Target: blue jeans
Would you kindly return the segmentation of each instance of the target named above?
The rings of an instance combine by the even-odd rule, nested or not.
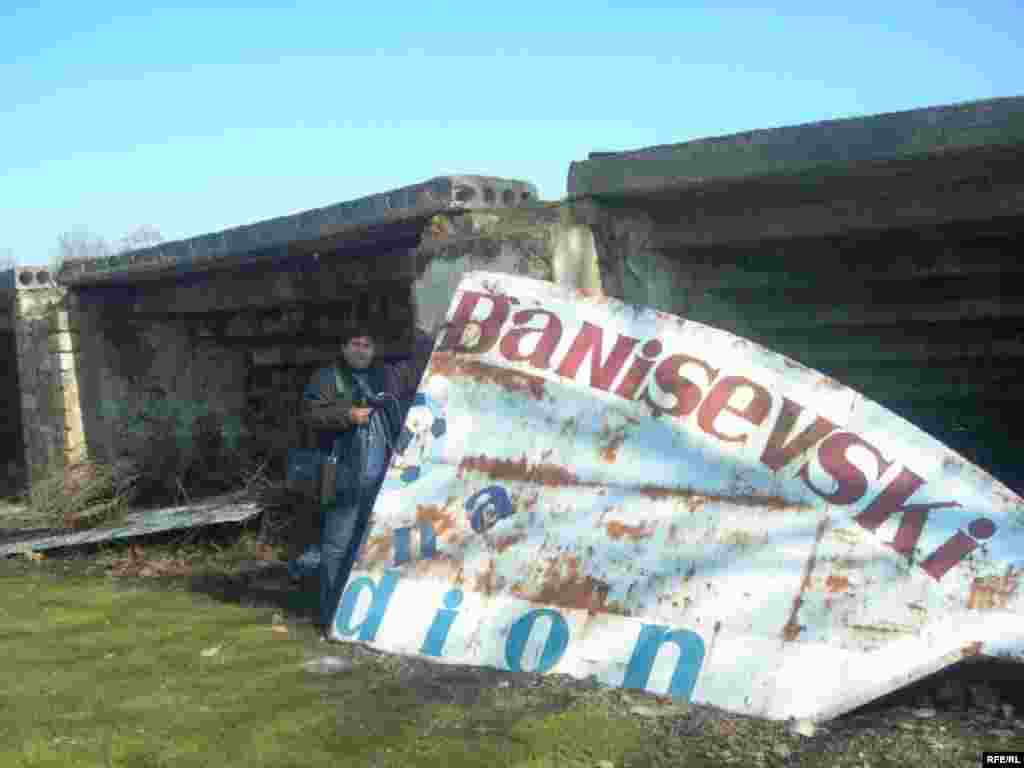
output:
[[[322,627],[329,632],[345,585],[368,531],[370,514],[386,472],[389,457],[386,414],[379,409],[371,417],[369,425],[356,427],[354,451],[341,455],[337,470],[339,485],[335,504],[323,511],[321,527],[320,566],[320,614]],[[335,445],[334,454],[341,453]]]
[[[370,515],[382,478],[372,484],[363,486],[360,498],[350,498],[324,511],[321,532],[320,567],[320,611],[321,625],[329,632],[344,588],[369,530]]]

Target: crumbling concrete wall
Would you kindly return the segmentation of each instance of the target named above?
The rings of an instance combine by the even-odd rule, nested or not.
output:
[[[0,496],[15,495],[25,481],[24,439],[21,416],[21,389],[18,374],[18,361],[15,331],[15,298],[14,281],[17,273],[12,269],[0,274]]]
[[[314,368],[338,358],[342,333],[353,326],[370,327],[378,337],[378,355],[391,359],[408,358],[436,335],[462,274],[472,270],[489,270],[550,280],[591,294],[603,292],[592,231],[574,221],[560,204],[537,204],[524,195],[521,206],[455,210],[382,224],[374,229],[282,246],[263,256],[228,258],[217,268],[192,269],[188,259],[165,271],[128,272],[137,259],[130,253],[114,264],[75,266],[80,274],[100,273],[102,280],[81,280],[59,288],[45,270],[34,270],[12,294],[11,328],[16,331],[19,380],[7,389],[17,388],[25,459],[36,477],[55,462],[77,461],[85,456],[111,462],[155,452],[182,457],[212,438],[222,451],[244,452],[281,470],[287,450],[306,441],[300,417],[301,392]],[[182,250],[173,243],[161,259]],[[181,470],[181,463],[167,468],[168,475]]]
[[[84,440],[76,373],[73,363],[77,337],[66,312],[66,292],[55,283],[49,270],[44,267],[17,267],[13,273],[12,298],[9,315],[13,329],[17,377],[8,374],[8,383],[16,383],[19,392],[22,451],[26,479],[30,482],[40,477],[52,467],[79,460],[83,456]]]
[[[553,204],[435,216],[425,231],[417,252],[419,269],[413,285],[417,327],[429,335],[436,335],[460,278],[466,273],[477,270],[506,273],[551,281],[575,290],[598,294],[603,292],[593,236],[589,228],[576,223],[562,204]]]
[[[743,336],[816,369],[867,395],[930,433],[1019,492],[1024,490],[1024,476],[1016,459],[1015,436],[1023,429],[1021,396],[1014,384],[1024,354],[1021,280],[1024,270],[1016,256],[1024,239],[1024,217],[996,217],[974,221],[940,222],[926,227],[836,231],[832,235],[726,242],[706,246],[680,245],[664,234],[672,218],[661,206],[647,209],[592,208],[587,215],[595,231],[605,284],[628,302],[650,306]]]
[[[419,247],[387,247],[316,253],[274,266],[233,270],[182,279],[75,289],[74,315],[81,332],[77,361],[90,453],[109,461],[153,446],[154,429],[170,430],[187,448],[197,437],[197,428],[215,428],[229,447],[245,446],[281,465],[288,449],[306,441],[299,412],[301,393],[313,369],[339,357],[341,336],[350,326],[369,326],[378,337],[378,355],[392,359],[410,358],[416,338],[427,344],[437,331],[463,272],[479,269],[529,275],[593,292],[601,291],[590,232],[563,221],[564,213],[556,206],[539,206],[524,210],[494,210],[432,217],[415,236]]]
[[[165,438],[173,444],[159,448],[188,451],[202,429],[214,431],[229,442],[240,435],[244,402],[245,361],[243,349],[232,350],[197,336],[182,315],[141,316],[108,295],[99,300],[85,292],[75,296],[73,312],[80,333],[76,359],[85,432],[91,457],[109,462],[122,457],[136,457],[153,447],[156,438]]]
[[[24,456],[24,441],[21,418],[21,392],[18,379],[16,343],[14,333],[8,330],[0,330],[0,496],[14,494],[24,480],[25,461]],[[8,325],[9,317],[3,317],[0,321],[4,326]]]
[[[895,411],[1020,492],[1024,487],[1014,442],[1024,426],[1020,389],[1014,384],[1024,353],[1022,337],[1023,267],[1017,257],[1024,227],[1024,99],[1011,99],[736,135],[595,158],[573,165],[574,215],[594,230],[604,284],[610,294],[736,333],[827,374]]]
[[[300,396],[313,368],[338,358],[342,333],[354,325],[369,326],[380,339],[380,352],[384,357],[408,356],[413,339],[409,280],[338,284],[330,296],[321,291],[332,267],[326,262],[312,297],[289,290],[281,294],[281,273],[269,268],[232,283],[215,275],[190,283],[159,281],[151,284],[82,288],[74,291],[73,315],[81,333],[76,358],[90,455],[108,461],[126,458],[148,462],[153,451],[168,457],[168,472],[181,471],[184,460],[202,450],[243,455],[256,464],[266,460],[268,471],[282,471],[287,450],[303,444],[306,438],[300,417]]]
[[[600,281],[607,293],[630,303],[685,317],[748,337],[754,332],[754,323],[743,308],[705,289],[703,281],[714,250],[692,251],[683,255],[661,246],[656,240],[658,223],[642,204],[606,206],[583,200],[564,203],[567,217],[581,230],[589,231],[594,244],[592,263],[596,264]],[[718,279],[728,281],[726,268],[718,272]]]

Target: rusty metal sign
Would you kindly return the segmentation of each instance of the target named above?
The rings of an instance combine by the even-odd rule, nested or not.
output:
[[[333,637],[450,662],[586,677],[772,719],[834,717],[968,656],[982,654],[1024,660],[1024,601],[1018,586],[1024,563],[1024,501],[990,476],[906,421],[837,382],[743,338],[691,321],[609,299],[579,296],[552,284],[504,275],[472,273],[458,288],[374,510],[374,519],[332,626]]]

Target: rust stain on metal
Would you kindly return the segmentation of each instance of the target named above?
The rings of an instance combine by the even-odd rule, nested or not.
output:
[[[495,543],[495,548],[498,553],[502,553],[510,547],[522,541],[526,538],[526,534],[515,534],[499,537]]]
[[[827,577],[825,586],[828,593],[844,592],[849,590],[850,586],[849,578],[845,576],[832,574]]]
[[[612,613],[622,615],[627,615],[621,606],[607,603],[609,585],[605,582],[580,573],[579,560],[574,556],[570,555],[565,557],[551,559],[541,577],[539,588],[534,588],[530,585],[518,584],[512,587],[512,593],[532,602],[556,605],[569,609],[585,610],[591,613]]]
[[[491,458],[487,456],[466,456],[458,465],[458,478],[462,479],[466,470],[480,472],[498,480],[525,482],[551,487],[601,487],[600,483],[582,480],[563,466],[547,463],[529,464],[523,455],[518,460]],[[652,500],[673,499],[682,499],[702,505],[708,502],[716,502],[776,509],[812,508],[808,503],[790,501],[781,497],[748,493],[729,495],[703,493],[687,488],[674,488],[650,485],[636,487],[636,492]]]
[[[826,375],[821,375],[818,386],[836,390],[841,390],[846,388],[842,384],[833,378]]]
[[[649,485],[645,485],[638,488],[639,493],[655,501],[670,498],[678,498],[676,497],[688,498],[701,495],[689,489],[678,489]]]
[[[783,628],[783,632],[782,634],[784,641],[791,642],[797,639],[804,626],[796,623],[794,619],[791,618]],[[796,601],[797,607],[803,601],[797,597]]]
[[[460,480],[466,470],[477,471],[488,475],[496,479],[511,481],[523,481],[551,487],[568,486],[595,485],[581,481],[572,473],[563,467],[551,464],[542,464],[529,465],[524,455],[517,461],[506,459],[496,459],[482,456],[468,456],[459,463],[458,476]]]
[[[447,582],[452,580],[457,571],[456,563],[451,556],[443,553],[430,558],[415,559],[405,565],[407,577],[438,580]]]
[[[609,537],[615,540],[619,540],[625,537],[633,540],[637,540],[650,537],[654,531],[653,527],[648,528],[646,521],[636,526],[627,525],[617,521],[612,521],[606,524],[606,529]]]
[[[851,624],[848,628],[854,632],[870,635],[879,635],[888,636],[909,634],[913,632],[915,628],[888,624],[881,622],[873,625],[855,624]]]
[[[1006,575],[974,579],[969,594],[967,608],[973,610],[997,610],[1006,608],[1011,599],[1016,595],[1018,584],[1018,573],[1011,567]]]
[[[377,565],[386,563],[391,559],[393,548],[393,533],[389,533],[382,535],[372,536],[368,538],[362,554],[361,561],[367,565]]]
[[[817,527],[811,553],[805,564],[802,581],[798,591],[793,600],[790,615],[782,630],[782,637],[785,642],[795,641],[805,627],[799,624],[797,620],[800,609],[803,603],[803,595],[810,585],[811,579],[817,560],[817,552],[829,523],[829,518],[825,517],[819,523]]]
[[[813,508],[808,503],[791,501],[779,496],[746,493],[730,494],[705,493],[689,488],[676,488],[648,485],[639,487],[638,492],[653,500],[659,500],[671,498],[686,499],[698,502],[702,504],[708,502],[722,502],[731,504],[756,506],[776,509]]]
[[[482,572],[475,577],[474,586],[475,591],[490,595],[497,591],[496,566],[495,561],[492,557],[489,562],[487,569]]]
[[[983,643],[979,641],[975,641],[964,645],[961,650],[961,655],[966,658],[980,655]]]
[[[615,463],[619,449],[625,440],[626,435],[624,430],[620,428],[616,430],[603,430],[601,434],[604,443],[600,451],[601,458],[608,463]]]
[[[433,353],[429,371],[450,378],[461,377],[494,384],[508,391],[525,394],[538,401],[544,398],[546,384],[542,378],[472,360],[461,359],[453,353],[437,351]]]
[[[435,536],[439,539],[443,537],[447,532],[455,528],[455,522],[454,515],[445,513],[444,508],[434,505],[417,505],[417,522],[424,522],[430,524],[433,528]]]

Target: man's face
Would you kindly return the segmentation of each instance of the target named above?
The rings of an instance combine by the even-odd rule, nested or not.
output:
[[[343,356],[346,362],[351,368],[359,370],[368,368],[371,364],[374,356],[375,348],[372,338],[365,336],[362,336],[353,338],[342,347]]]

